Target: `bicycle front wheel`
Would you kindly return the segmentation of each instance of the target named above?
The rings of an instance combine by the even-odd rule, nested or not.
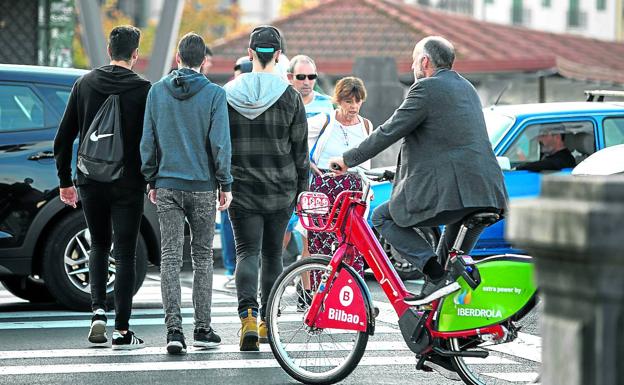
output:
[[[304,322],[305,315],[310,304],[310,298],[306,293],[307,287],[315,291],[315,280],[307,277],[318,277],[328,270],[329,256],[315,256],[300,260],[285,270],[280,276],[274,285],[267,304],[267,316],[270,345],[275,357],[283,369],[294,379],[307,384],[332,384],[345,378],[354,370],[364,353],[368,339],[368,334],[359,331],[308,327]]]

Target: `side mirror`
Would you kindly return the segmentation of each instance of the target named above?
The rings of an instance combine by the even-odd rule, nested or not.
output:
[[[503,171],[507,171],[511,170],[511,166],[510,161],[508,157],[497,157],[497,159],[498,163],[502,170]]]

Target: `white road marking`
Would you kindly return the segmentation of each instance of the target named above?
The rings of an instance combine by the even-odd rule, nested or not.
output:
[[[168,355],[164,345],[159,347],[149,346],[142,349],[122,351],[98,347],[89,349],[60,349],[38,350],[0,351],[0,360],[50,358],[63,358],[80,357],[84,358],[99,357],[103,357],[157,355]],[[289,344],[286,348],[287,351],[316,351],[332,349],[336,351],[341,350],[343,351],[350,350],[351,344],[338,345],[327,343],[309,343],[307,344]],[[238,353],[246,355],[253,354],[257,354],[257,352],[239,352],[239,344],[229,344],[227,345],[221,345],[214,349],[202,349],[191,347],[188,348],[188,354],[211,354]],[[401,341],[372,341],[367,344],[366,351],[408,351],[407,346]],[[270,345],[266,344],[260,344],[260,353],[271,353]]]
[[[503,372],[501,373],[481,373],[482,375],[499,379],[510,382],[515,382],[530,383],[534,381],[538,378],[538,373],[532,372]]]
[[[542,350],[541,345],[542,341],[541,337],[525,333],[518,333],[518,336],[514,342],[488,346],[487,349],[522,358],[536,362],[541,362],[541,354]]]

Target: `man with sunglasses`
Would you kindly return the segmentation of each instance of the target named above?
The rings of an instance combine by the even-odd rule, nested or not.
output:
[[[313,60],[309,57],[305,55],[297,55],[291,59],[288,71],[288,79],[295,89],[301,94],[306,112],[306,117],[309,118],[321,113],[329,113],[333,111],[333,106],[330,97],[322,94],[314,90],[318,76],[316,66]]]

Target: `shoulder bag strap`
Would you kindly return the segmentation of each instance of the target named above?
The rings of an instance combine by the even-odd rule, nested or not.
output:
[[[320,132],[311,150],[310,151],[310,161],[314,163],[313,157],[319,140],[325,131],[330,121],[330,117],[329,113],[325,113],[327,119]]]

